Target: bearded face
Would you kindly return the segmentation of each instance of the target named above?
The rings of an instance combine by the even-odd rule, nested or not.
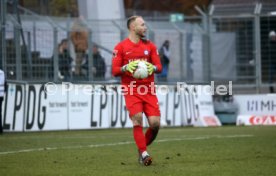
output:
[[[141,38],[145,38],[146,37],[146,33],[147,29],[145,22],[142,18],[137,18],[135,21],[134,26],[135,24],[134,32],[135,30],[135,34]]]

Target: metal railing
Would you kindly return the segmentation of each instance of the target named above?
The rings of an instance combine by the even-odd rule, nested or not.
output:
[[[211,6],[208,12],[204,12],[196,8],[202,16],[194,17],[185,17],[184,22],[172,22],[164,20],[147,20],[148,33],[147,37],[155,43],[158,49],[166,39],[172,43],[170,47],[171,53],[168,78],[168,82],[184,81],[190,83],[197,84],[208,83],[213,80],[219,82],[224,83],[232,80],[235,87],[253,88],[258,92],[262,89],[276,84],[275,73],[275,69],[275,54],[276,50],[274,42],[269,39],[268,35],[272,30],[276,30],[276,17],[269,13],[262,4],[257,4],[247,9],[246,13],[239,14],[231,13],[230,9],[226,15],[222,15],[215,6]],[[72,32],[77,32],[72,26],[80,19],[48,17],[36,15],[31,12],[20,9],[25,12],[20,14],[21,20],[21,25],[14,15],[8,13],[5,24],[5,28],[1,27],[1,34],[5,29],[5,35],[1,40],[1,47],[3,68],[7,74],[9,80],[46,82],[51,81],[57,82],[66,80],[75,82],[84,81],[93,81],[112,82],[118,80],[111,76],[111,72],[112,50],[117,43],[127,37],[126,20],[104,20],[100,21],[92,20],[80,20],[87,33],[87,48],[82,55],[75,52],[71,36]],[[68,49],[72,60],[69,62],[61,62],[58,47],[62,40],[67,38],[69,47]],[[105,70],[99,70],[97,63],[93,57],[93,52],[92,47],[97,45],[105,63]],[[98,78],[96,72],[103,71],[105,72],[103,77]],[[76,73],[77,66],[81,68],[80,73]],[[24,37],[26,47],[22,41],[23,36]],[[67,75],[64,75],[65,70]]]

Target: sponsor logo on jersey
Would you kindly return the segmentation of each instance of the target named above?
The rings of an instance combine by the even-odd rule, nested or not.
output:
[[[134,59],[129,59],[128,62],[137,61],[135,60],[142,61],[146,61],[147,63],[147,58],[136,58]]]

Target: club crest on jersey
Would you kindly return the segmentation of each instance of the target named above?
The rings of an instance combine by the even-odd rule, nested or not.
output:
[[[149,53],[148,49],[147,51],[146,49],[144,52],[145,55],[148,55]]]

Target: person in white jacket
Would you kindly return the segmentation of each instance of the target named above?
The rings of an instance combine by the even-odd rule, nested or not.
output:
[[[5,92],[5,85],[6,81],[5,80],[5,76],[4,72],[0,69],[0,134],[4,133],[3,132],[2,121],[2,103],[4,98]]]

